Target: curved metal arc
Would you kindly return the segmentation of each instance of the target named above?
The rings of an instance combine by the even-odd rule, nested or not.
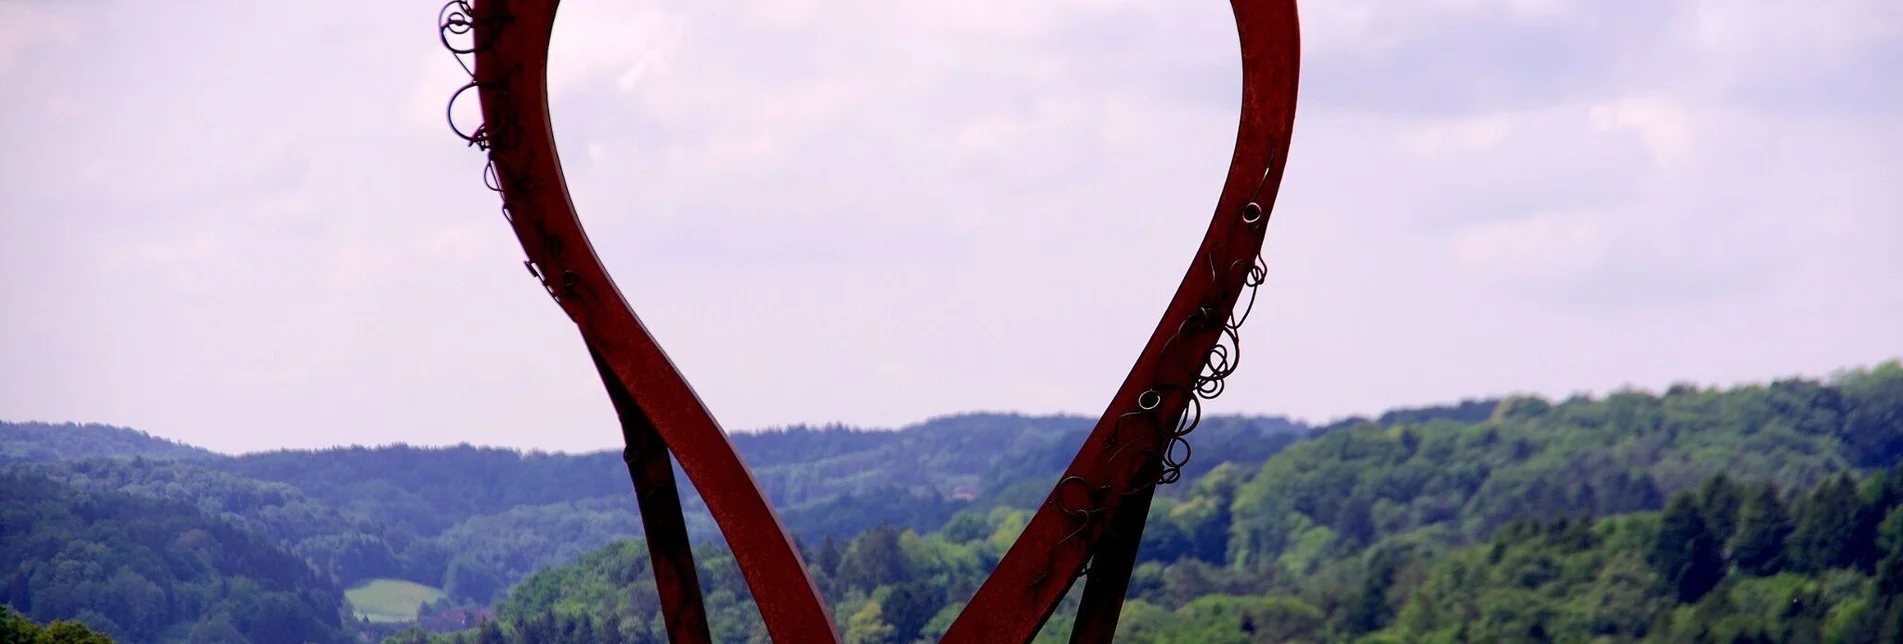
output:
[[[1236,149],[1217,211],[1191,268],[1125,383],[1048,500],[946,637],[946,641],[1009,641],[1030,639],[1089,561],[1096,573],[1088,587],[1075,640],[1096,642],[1112,633],[1154,485],[1173,481],[1188,453],[1185,438],[1200,417],[1200,399],[1218,396],[1239,355],[1236,304],[1245,289],[1251,302],[1266,270],[1259,257],[1262,235],[1279,184],[1293,119],[1300,46],[1293,0],[1232,0],[1244,61],[1243,108]],[[769,631],[777,641],[838,641],[832,621],[787,533],[723,432],[626,303],[595,255],[568,199],[550,126],[546,98],[546,54],[558,0],[479,0],[473,5],[457,0],[449,27],[472,32],[474,46],[451,51],[474,54],[473,83],[483,103],[484,126],[459,135],[490,154],[484,182],[504,196],[504,211],[529,257],[528,268],[574,320],[601,368],[633,448],[639,442],[652,450],[651,432],[672,451],[701,491],[757,597]],[[698,588],[661,588],[675,637],[692,631]],[[649,540],[656,559],[692,571],[684,539]],[[644,498],[664,482],[632,471]]]
[[[605,374],[613,377],[679,461],[727,539],[774,640],[784,642],[838,641],[835,625],[789,535],[727,437],[622,296],[591,246],[571,203],[560,166],[548,111],[546,67],[549,41],[559,0],[475,0],[470,14],[476,43],[474,81],[481,99],[485,126],[466,138],[488,150],[496,185],[504,197],[504,210],[530,260],[529,268],[578,327],[585,342],[598,355]],[[699,593],[699,588],[662,588],[671,615],[687,601],[667,593]],[[656,559],[678,560],[678,553],[657,553]],[[668,546],[650,540],[650,548]]]
[[[1105,558],[1106,568],[1092,564],[1093,585],[1101,573],[1112,585],[1087,594],[1078,633],[1082,640],[1106,639],[1114,632],[1116,612],[1142,530],[1142,514],[1165,467],[1162,462],[1171,444],[1188,432],[1177,424],[1196,396],[1212,397],[1235,366],[1233,354],[1220,348],[1225,338],[1235,341],[1233,311],[1244,289],[1260,283],[1258,257],[1269,212],[1278,193],[1293,126],[1300,54],[1299,29],[1294,0],[1232,0],[1243,61],[1242,110],[1232,163],[1211,224],[1191,266],[1148,344],[1107,410],[1059,481],[1082,485],[1058,485],[944,637],[945,643],[1030,641],[1093,556]],[[1116,493],[1086,495],[1093,508],[1080,508],[1065,490],[1107,488]],[[1130,452],[1133,442],[1144,459],[1117,458]],[[1119,533],[1106,542],[1105,535],[1114,527]]]

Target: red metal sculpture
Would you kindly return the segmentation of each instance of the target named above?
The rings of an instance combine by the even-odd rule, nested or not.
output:
[[[775,642],[839,641],[833,621],[789,535],[720,427],[621,295],[589,243],[570,201],[556,151],[547,104],[546,59],[558,0],[454,0],[438,16],[443,43],[457,54],[472,78],[455,96],[475,90],[481,100],[482,125],[457,134],[486,153],[485,184],[502,196],[502,210],[528,255],[527,268],[576,324],[619,416],[669,635],[676,642],[711,641],[670,459],[677,458],[726,537]],[[1114,630],[1156,484],[1173,483],[1191,453],[1187,437],[1201,419],[1201,400],[1217,396],[1240,358],[1238,332],[1267,273],[1259,254],[1291,137],[1299,66],[1299,32],[1294,0],[1232,0],[1242,52],[1243,98],[1237,144],[1217,208],[1194,261],[1133,369],[1040,510],[946,634],[945,642],[1030,641],[1080,575],[1087,578],[1072,642],[1108,642]]]

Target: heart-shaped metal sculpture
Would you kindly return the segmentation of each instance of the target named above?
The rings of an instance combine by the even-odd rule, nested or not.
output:
[[[454,0],[439,15],[441,37],[472,77],[455,97],[474,89],[481,99],[482,125],[457,134],[488,154],[484,183],[503,197],[502,210],[528,255],[527,268],[577,325],[620,419],[670,638],[677,642],[707,642],[710,638],[670,458],[678,458],[727,540],[775,642],[839,641],[833,620],[785,528],[724,433],[619,292],[596,255],[573,209],[559,162],[547,104],[547,56],[558,0]],[[1201,400],[1218,396],[1240,357],[1238,332],[1267,273],[1259,254],[1291,138],[1299,67],[1299,30],[1294,0],[1232,0],[1242,52],[1243,99],[1236,147],[1216,211],[1191,266],[1126,380],[1040,509],[946,634],[944,642],[1030,641],[1079,576],[1088,576],[1072,642],[1111,640],[1156,484],[1174,483],[1190,453],[1186,438],[1201,418]]]

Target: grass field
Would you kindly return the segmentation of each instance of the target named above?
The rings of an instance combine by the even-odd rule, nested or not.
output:
[[[375,579],[349,589],[344,593],[354,608],[356,618],[365,618],[374,623],[389,623],[414,621],[421,605],[444,597],[444,592],[437,588],[402,580],[390,579]]]

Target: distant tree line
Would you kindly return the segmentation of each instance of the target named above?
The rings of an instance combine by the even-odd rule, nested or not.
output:
[[[82,623],[70,621],[57,621],[44,625],[36,623],[14,612],[5,605],[0,605],[0,644],[114,644],[111,638],[93,631]]]
[[[318,576],[306,561],[274,547],[269,541],[184,504],[128,494],[81,491],[42,477],[0,472],[0,555],[0,561],[13,562],[0,588],[0,603],[39,620],[80,622],[115,639],[136,642],[188,641],[261,642],[342,642],[348,639],[339,589]]]
[[[1197,450],[1180,483],[1159,488],[1133,578],[1120,641],[1508,641],[1581,636],[1621,641],[1802,636],[1814,612],[1821,637],[1885,636],[1891,608],[1884,571],[1897,538],[1889,472],[1903,457],[1903,367],[1892,362],[1819,380],[1793,379],[1721,390],[1688,386],[1554,400],[1528,396],[1407,410],[1313,430],[1273,418],[1211,417],[1190,437]],[[19,433],[0,436],[7,453],[59,454],[61,459],[0,466],[3,603],[34,621],[76,620],[124,641],[331,641],[368,628],[349,618],[342,590],[367,579],[400,578],[448,590],[438,614],[495,603],[495,621],[449,641],[589,641],[587,637],[654,638],[662,634],[631,496],[618,454],[561,455],[478,448],[361,448],[182,458],[178,446],[109,434],[99,446],[61,435],[51,451]],[[937,419],[899,433],[803,428],[734,437],[799,540],[840,627],[854,642],[908,642],[936,637],[1005,551],[1084,438],[1089,419],[972,415]],[[756,607],[730,556],[710,541],[699,553],[709,606],[722,642],[763,637]],[[684,499],[692,533],[708,540],[717,533],[692,493]],[[1067,605],[1039,637],[1055,642],[1069,631]],[[1813,612],[1779,616],[1793,601]]]
[[[1554,402],[1528,396],[1504,399],[1480,422],[1424,413],[1388,425],[1366,422],[1338,426],[1285,448],[1254,469],[1222,463],[1164,492],[1154,506],[1119,630],[1119,642],[1503,642],[1564,641],[1700,642],[1821,641],[1882,644],[1899,640],[1899,572],[1903,572],[1903,450],[1903,367],[1889,363],[1820,382],[1793,380],[1721,391],[1679,385],[1660,395],[1634,391]],[[931,532],[881,524],[850,539],[823,538],[802,547],[847,641],[904,643],[937,638],[1024,525],[1030,505],[980,502]],[[643,547],[632,540],[589,554],[576,564],[538,572],[513,590],[492,623],[458,635],[402,634],[394,642],[569,642],[608,631],[641,642],[664,637]],[[720,642],[759,641],[765,630],[730,557],[713,548],[701,554],[703,581]],[[1070,605],[1060,609],[1038,640],[1063,641],[1070,628]]]

